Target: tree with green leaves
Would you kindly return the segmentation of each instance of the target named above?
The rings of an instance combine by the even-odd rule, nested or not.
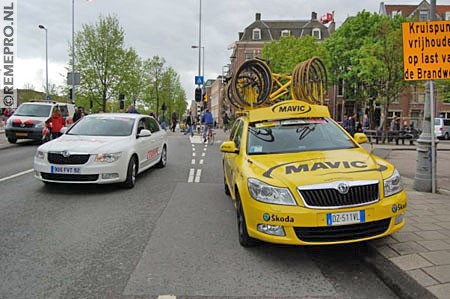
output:
[[[111,16],[101,17],[95,24],[91,25],[84,24],[81,31],[77,33],[75,40],[76,69],[81,75],[81,84],[78,91],[81,95],[91,101],[99,103],[104,111],[106,110],[106,104],[108,100],[122,92],[125,86],[130,86],[128,92],[132,92],[130,87],[139,85],[137,81],[139,70],[140,60],[133,49],[126,49],[124,45],[124,31],[116,17]]]
[[[279,41],[275,41],[265,45],[262,51],[262,58],[268,60],[272,71],[276,73],[285,74],[291,74],[295,66],[299,63],[316,56],[322,59],[326,59],[327,56],[325,50],[320,43],[318,43],[316,38],[311,36],[299,37],[290,36],[288,37],[282,37]]]

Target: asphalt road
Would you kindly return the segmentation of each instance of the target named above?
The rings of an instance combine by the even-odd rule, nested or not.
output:
[[[265,244],[249,249],[240,248],[237,238],[236,215],[230,200],[224,193],[218,144],[204,148],[203,144],[191,145],[187,137],[178,134],[169,138],[168,166],[163,169],[152,169],[139,176],[134,190],[126,190],[113,186],[65,185],[45,186],[29,173],[7,179],[11,175],[31,169],[36,145],[31,144],[14,146],[0,150],[0,298],[157,298],[162,295],[175,295],[179,298],[205,297],[262,298],[397,298],[361,260],[366,253],[366,245],[319,247],[280,246]],[[191,169],[195,171],[194,182],[188,183]],[[194,183],[198,173],[200,182]]]

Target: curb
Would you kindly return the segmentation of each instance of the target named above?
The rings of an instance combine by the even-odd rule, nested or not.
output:
[[[418,298],[425,299],[437,299],[437,297],[402,270],[396,265],[383,256],[374,248],[368,244],[367,249],[367,253],[362,259],[388,287],[397,295],[401,298],[408,299],[414,299]]]

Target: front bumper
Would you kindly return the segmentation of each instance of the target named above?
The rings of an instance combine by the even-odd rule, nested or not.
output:
[[[95,162],[95,155],[91,155],[86,163],[81,165],[73,164],[56,165],[48,162],[47,158],[43,159],[34,158],[34,162],[35,178],[45,182],[58,183],[85,184],[105,184],[122,182],[126,180],[128,164],[126,157],[121,157],[116,161],[112,163],[99,162]]]
[[[298,206],[285,206],[262,203],[255,200],[246,192],[242,192],[241,197],[247,224],[248,235],[253,238],[272,243],[299,245],[315,245],[340,244],[358,242],[383,237],[391,234],[401,229],[405,224],[404,215],[406,211],[406,205],[407,201],[406,192],[404,191],[369,205],[342,209],[315,209]],[[327,224],[327,213],[338,213],[354,211],[360,211],[364,210],[365,219],[362,223],[332,226]],[[257,227],[262,224],[276,226],[282,226],[286,236],[278,236],[272,235],[259,231]],[[394,204],[399,208],[393,209]],[[399,221],[396,225],[396,220]]]
[[[12,128],[5,128],[5,134],[7,138],[16,139],[26,139],[41,140],[42,138],[42,132],[43,128],[18,128],[14,127]]]

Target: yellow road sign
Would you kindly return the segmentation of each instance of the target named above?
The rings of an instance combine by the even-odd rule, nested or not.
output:
[[[450,21],[435,21],[431,22],[406,22],[402,24],[404,65],[404,80],[431,80],[450,79]]]

